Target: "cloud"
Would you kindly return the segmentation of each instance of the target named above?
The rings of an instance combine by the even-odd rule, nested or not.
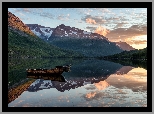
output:
[[[55,17],[51,14],[49,13],[44,12],[46,13],[41,13],[40,16],[45,17],[52,19]]]
[[[92,33],[95,29],[96,30],[97,27],[93,27],[87,26],[86,29],[89,29]]]
[[[99,28],[98,26],[94,32],[99,34],[105,36],[110,32],[109,30],[101,26],[99,26]]]
[[[88,93],[84,95],[83,96],[83,97],[86,101],[97,100],[105,95],[106,94],[98,91],[93,91]]]
[[[127,40],[127,41],[130,45],[133,44],[139,45],[142,44],[147,44],[147,40],[136,40],[132,38],[129,38],[125,40]]]
[[[94,24],[103,24],[107,21],[102,18],[104,17],[99,16],[95,16],[87,15],[83,18],[81,18],[81,20],[87,23]]]
[[[88,15],[93,11],[91,8],[77,8],[77,11],[79,15],[83,14]]]
[[[23,8],[23,11],[26,12],[31,12],[31,9],[27,8]]]
[[[117,23],[117,25],[113,28],[119,28],[125,26],[127,26],[125,25],[129,23],[126,22],[120,22],[122,23]]]
[[[105,81],[99,81],[101,82],[97,83],[94,84],[98,90],[105,90],[108,86],[109,88],[109,84],[104,80]]]
[[[96,94],[96,92],[91,92],[85,95],[87,96],[84,97],[89,98],[93,98]]]
[[[116,74],[111,75],[112,79],[110,78],[109,78],[106,80],[110,85],[120,89],[126,88],[131,90],[135,92],[139,91],[138,90],[142,91],[146,91],[147,89],[147,79],[143,78],[145,77],[135,74],[139,77],[135,77],[135,75],[131,73],[130,74],[126,74],[122,76],[124,77],[119,77],[119,75],[114,75]]]
[[[54,18],[54,15],[50,14],[52,13],[43,12],[43,9],[41,8],[16,8],[15,12],[19,13],[19,14],[23,13],[22,14],[26,12],[26,13],[30,13],[34,15],[38,15],[44,17],[46,17],[52,19]]]
[[[26,16],[24,14],[20,12],[19,14],[22,16]]]
[[[108,21],[113,21],[120,20],[120,18],[118,17],[110,17],[108,18],[104,18]]]
[[[92,24],[96,24],[95,20],[91,19],[92,18],[87,18],[86,21],[86,23]]]
[[[147,35],[147,26],[145,25],[132,25],[131,27],[127,28],[117,28],[110,31],[110,33],[105,36],[109,38],[109,40],[115,40],[119,39],[119,35],[120,37],[124,42],[125,39],[135,37],[133,36]]]
[[[97,88],[93,85],[90,85],[84,89],[91,90],[95,90]]]
[[[70,19],[70,15],[66,14],[68,15],[60,15],[56,18],[59,20],[61,20],[66,21]]]
[[[104,8],[102,10],[103,13],[110,13],[112,11],[108,10],[110,9]]]

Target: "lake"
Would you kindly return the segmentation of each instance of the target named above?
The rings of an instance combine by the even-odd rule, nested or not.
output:
[[[8,64],[8,88],[10,89],[8,92],[8,107],[147,107],[147,75],[146,64],[142,65],[143,64],[124,64],[108,61],[96,59],[84,59],[65,58],[61,59],[9,59]],[[63,72],[59,78],[62,78],[66,81],[61,81],[50,79],[44,79],[40,78],[36,79],[32,78],[27,78],[26,71],[27,68],[53,68],[60,65],[66,65],[71,64],[71,72]]]

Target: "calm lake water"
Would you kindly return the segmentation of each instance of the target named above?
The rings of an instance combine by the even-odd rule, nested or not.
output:
[[[8,96],[8,107],[147,107],[147,70],[137,65],[128,65],[124,66],[119,63],[116,63],[108,61],[95,59],[85,59],[87,60],[79,59],[74,59],[68,58],[70,59],[38,59],[10,59],[8,63],[9,70],[8,73],[8,88],[14,87],[14,89],[10,90]],[[72,64],[70,72],[64,72],[60,78],[64,78],[65,82],[61,81],[55,81],[48,79],[41,79],[27,78],[26,71],[27,68],[53,68],[60,65],[66,65],[68,64]]]

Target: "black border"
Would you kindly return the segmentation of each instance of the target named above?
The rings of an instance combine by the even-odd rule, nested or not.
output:
[[[152,112],[152,49],[152,2],[2,2],[2,112]],[[5,64],[8,64],[7,55],[8,57],[7,51],[9,50],[4,50],[8,48],[8,41],[7,37],[8,33],[7,34],[8,29],[7,24],[8,26],[8,8],[26,8],[24,7],[33,8],[103,8],[147,8],[147,40],[148,54],[148,58],[147,63],[148,61],[147,70],[147,96],[148,94],[147,101],[147,107],[35,107],[37,108],[31,107],[26,108],[22,107],[8,107],[7,100],[7,92],[8,92],[6,88],[8,86],[7,83],[7,78],[6,74],[8,71],[8,66]],[[100,6],[102,7],[97,7]]]

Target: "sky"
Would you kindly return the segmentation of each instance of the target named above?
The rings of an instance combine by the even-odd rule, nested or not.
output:
[[[8,8],[8,10],[16,16],[20,18],[23,23],[28,24],[38,24],[47,27],[56,28],[58,25],[63,24],[67,26],[78,28],[86,31],[100,34],[104,36],[113,42],[120,42],[118,41],[126,42],[133,47],[137,49],[142,49],[146,47],[147,47],[147,8]]]

